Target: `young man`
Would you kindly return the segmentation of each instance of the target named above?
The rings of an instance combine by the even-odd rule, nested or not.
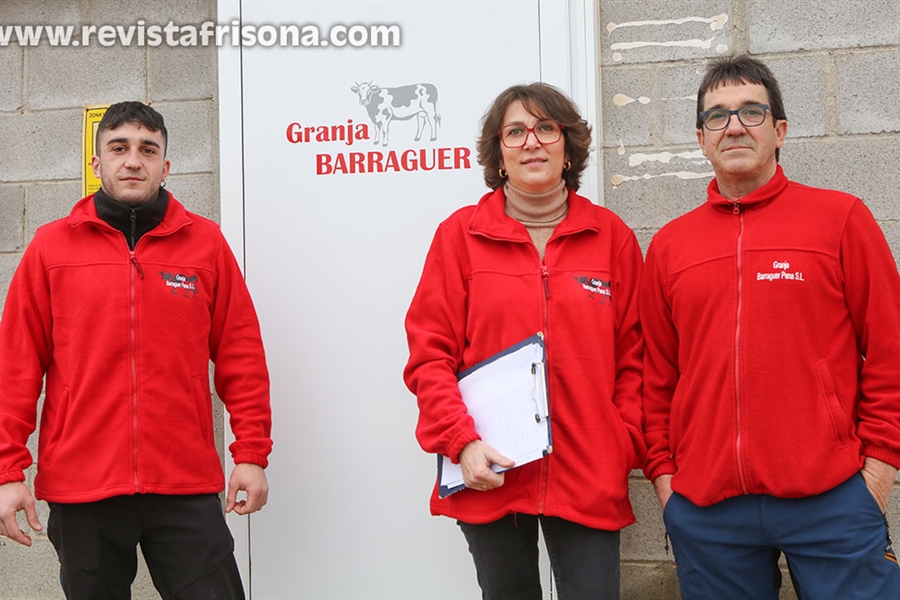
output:
[[[767,67],[755,59],[741,56],[713,62],[698,92],[697,136],[715,172],[706,203],[662,228],[650,245],[641,290],[641,316],[646,342],[644,382],[645,434],[648,450],[645,474],[654,484],[673,545],[683,598],[778,598],[778,556],[783,551],[803,598],[900,598],[900,567],[892,550],[884,513],[900,459],[900,277],[882,232],[861,200],[844,193],[812,188],[789,181],[776,161],[788,127],[778,84]]]
[[[50,502],[49,536],[60,558],[62,586],[68,598],[127,598],[136,572],[136,546],[139,542],[154,582],[163,598],[244,597],[230,536],[217,494],[224,489],[224,478],[214,441],[208,361],[215,362],[215,385],[230,414],[235,441],[229,448],[236,465],[228,485],[226,510],[249,515],[266,504],[268,488],[264,470],[271,449],[269,383],[257,317],[237,263],[217,225],[188,211],[164,188],[170,165],[166,157],[167,133],[162,115],[137,101],[111,105],[99,125],[93,167],[103,189],[79,201],[69,216],[39,228],[23,257],[10,286],[0,330],[0,534],[28,546],[32,540],[17,526],[16,513],[23,510],[31,528],[42,530],[23,471],[33,463],[25,442],[36,427],[36,405],[46,375],[45,397],[41,417],[35,496]]]

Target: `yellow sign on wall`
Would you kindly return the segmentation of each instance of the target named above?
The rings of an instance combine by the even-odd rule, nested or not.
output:
[[[85,196],[95,193],[101,186],[101,180],[94,175],[91,163],[93,157],[96,153],[96,134],[99,123],[110,104],[103,105],[85,106],[84,111],[83,142],[83,193]]]

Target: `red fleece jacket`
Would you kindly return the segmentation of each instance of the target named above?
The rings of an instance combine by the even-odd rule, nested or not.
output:
[[[217,493],[224,488],[224,478],[214,440],[209,379],[209,360],[215,361],[215,387],[228,408],[236,440],[230,447],[234,461],[266,465],[271,446],[268,377],[257,318],[238,266],[216,223],[190,213],[172,197],[163,221],[140,239],[132,253],[121,233],[97,217],[92,195],[77,202],[69,216],[39,228],[12,279],[0,327],[0,483],[24,480],[23,470],[33,464],[26,442],[36,425],[36,404],[46,373],[46,390],[41,419],[35,492],[38,498],[63,503],[89,502],[113,496],[140,493],[179,494]]]
[[[424,451],[448,455],[455,461],[464,446],[479,437],[461,399],[455,374],[539,331],[544,331],[554,452],[543,459],[506,472],[504,486],[488,492],[464,490],[443,499],[432,493],[431,512],[473,523],[486,523],[516,512],[556,516],[591,527],[615,531],[635,521],[628,497],[627,475],[643,458],[643,443],[640,431],[640,378],[642,343],[637,310],[637,293],[642,263],[641,251],[631,230],[617,216],[570,191],[568,215],[556,228],[547,242],[543,264],[525,226],[504,214],[504,193],[501,189],[484,196],[478,205],[460,209],[439,226],[428,254],[420,282],[406,319],[410,356],[404,375],[409,389],[417,396],[420,413],[416,435]]]
[[[648,448],[645,474],[650,480],[673,473],[672,488],[698,505],[709,505],[740,494],[767,494],[785,498],[811,496],[831,489],[860,469],[867,455],[900,468],[900,276],[883,234],[863,202],[849,195],[788,182],[780,167],[770,182],[735,203],[719,195],[715,179],[710,185],[708,202],[662,228],[650,244],[641,289],[641,317],[647,343],[644,368],[645,437]]]

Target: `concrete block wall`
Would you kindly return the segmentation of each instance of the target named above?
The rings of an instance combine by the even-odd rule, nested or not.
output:
[[[88,48],[52,47],[44,41],[39,47],[23,47],[13,44],[0,48],[0,136],[5,145],[0,157],[0,308],[19,258],[39,225],[66,215],[82,194],[82,123],[84,106],[130,100],[149,102],[165,116],[169,133],[168,157],[172,166],[167,188],[191,210],[215,220],[219,217],[218,160],[217,51],[214,46],[184,48],[121,46],[103,47],[96,43]],[[216,19],[216,0],[3,0],[0,4],[0,25],[131,25],[142,19],[149,24],[198,23]],[[29,549],[0,537],[0,598],[62,598],[56,554],[45,533],[30,532],[35,544]],[[134,598],[158,598],[142,560],[132,593]],[[39,514],[46,531],[48,507],[39,501]],[[33,483],[34,467],[27,474],[29,486]],[[36,455],[36,436],[32,436],[31,450]],[[214,422],[222,423],[221,409]]]
[[[708,59],[724,54],[748,52],[768,63],[781,84],[789,125],[780,161],[790,178],[813,186],[835,188],[860,196],[876,216],[896,256],[900,258],[900,203],[897,198],[900,152],[900,106],[895,100],[900,89],[895,67],[900,61],[900,5],[892,0],[825,0],[818,2],[771,2],[767,0],[700,0],[664,1],[599,0],[602,113],[600,153],[604,169],[604,204],[622,216],[635,230],[644,250],[660,226],[703,202],[713,168],[700,154],[695,128],[696,93]],[[631,495],[639,523],[625,530],[622,537],[623,599],[679,598],[672,554],[664,551],[664,529],[652,485],[635,471],[631,480]],[[900,531],[900,495],[896,485],[887,516],[892,530]],[[796,597],[785,572],[781,598]]]
[[[679,2],[599,0],[602,100],[602,122],[597,124],[604,175],[604,201],[635,229],[644,249],[658,227],[702,202],[713,169],[699,153],[694,128],[695,94],[707,59],[725,53],[749,51],[767,61],[782,83],[790,126],[781,161],[790,177],[812,185],[839,188],[862,196],[876,215],[895,253],[900,257],[900,205],[895,198],[900,182],[900,140],[900,109],[894,100],[900,87],[893,68],[900,58],[900,6],[892,0],[831,0],[771,3],[765,0],[683,0]],[[219,211],[216,48],[54,48],[9,46],[0,48],[0,138],[7,143],[0,157],[0,306],[20,256],[39,225],[65,215],[81,193],[81,107],[130,99],[149,101],[166,116],[169,128],[170,190],[192,210],[216,220]],[[150,23],[198,23],[215,18],[216,0],[3,0],[0,4],[0,24],[132,24],[141,18]],[[662,521],[652,486],[636,471],[631,478],[631,495],[639,522],[622,535],[623,599],[664,600],[679,597],[672,554],[665,552]],[[36,543],[29,549],[0,538],[0,598],[61,598],[55,553],[45,535],[32,533]],[[134,589],[134,598],[158,597],[142,564]],[[900,532],[900,494],[895,494],[888,514],[892,529]],[[794,597],[786,578],[782,598]],[[41,502],[39,515],[46,525],[47,507]]]

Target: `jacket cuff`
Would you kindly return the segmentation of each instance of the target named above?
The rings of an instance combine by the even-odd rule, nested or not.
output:
[[[472,441],[481,440],[480,436],[474,429],[458,435],[448,446],[448,455],[454,465],[459,463],[459,455],[466,445],[472,442]]]
[[[648,480],[652,482],[657,478],[663,475],[674,475],[677,470],[673,462],[663,462],[656,465],[652,469],[646,468],[643,469],[644,475]]]
[[[863,456],[873,458],[891,465],[900,471],[900,453],[881,447],[866,445],[863,451]]]
[[[0,486],[7,483],[18,482],[24,482],[25,480],[24,472],[19,469],[15,469],[10,471],[0,472]]]
[[[248,463],[257,465],[265,469],[268,465],[268,459],[266,455],[249,452],[244,452],[233,455],[233,461],[235,464]]]

